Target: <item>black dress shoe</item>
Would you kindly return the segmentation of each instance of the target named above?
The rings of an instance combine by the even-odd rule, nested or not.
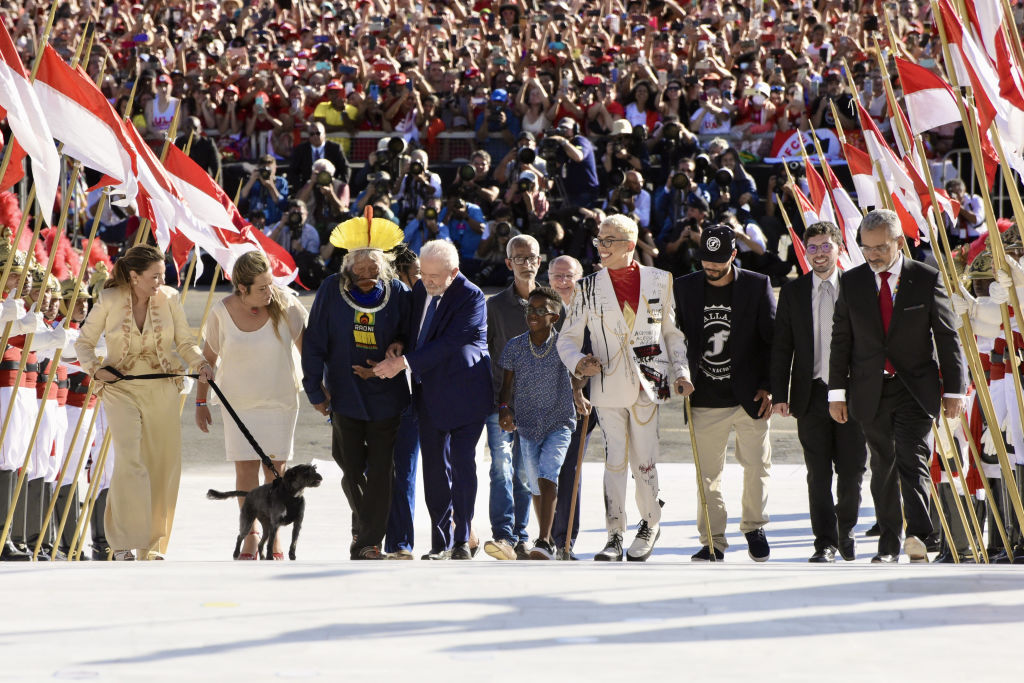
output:
[[[870,563],[898,563],[898,556],[890,554],[883,554],[879,553],[872,557]]]
[[[31,554],[20,551],[9,539],[0,552],[0,561],[31,561]]]
[[[854,538],[850,537],[848,538],[840,539],[838,551],[843,560],[848,561],[852,561],[856,559],[856,543]]]
[[[836,549],[830,546],[826,546],[820,550],[816,550],[807,561],[816,563],[835,562],[836,560]]]
[[[460,542],[454,544],[450,556],[450,560],[471,560],[473,557],[472,551],[470,550],[468,542]]]
[[[809,558],[808,562],[813,563],[834,563],[835,559],[836,549],[831,546],[827,546],[822,549],[817,551]]]
[[[451,558],[452,550],[432,550],[420,558],[423,560],[447,560]]]
[[[880,536],[880,528],[877,522],[870,527],[870,528],[865,531],[865,537],[876,537]]]
[[[924,539],[927,552],[939,552],[942,548],[942,539],[941,534],[936,533],[931,535]]]

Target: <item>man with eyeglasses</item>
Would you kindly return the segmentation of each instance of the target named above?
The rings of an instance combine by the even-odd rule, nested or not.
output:
[[[621,214],[604,218],[594,241],[603,268],[578,282],[556,345],[563,363],[577,377],[590,377],[590,402],[600,410],[606,449],[604,484],[608,541],[594,559],[600,561],[621,561],[623,557],[623,537],[626,527],[626,491],[628,470],[632,469],[641,519],[634,540],[627,552],[628,561],[646,561],[660,535],[661,512],[657,471],[659,406],[669,400],[673,386],[684,397],[692,392],[684,337],[676,325],[671,275],[663,270],[641,266],[633,260],[639,233],[636,222]],[[584,338],[587,332],[593,347],[591,354],[583,352]]]
[[[499,422],[499,415],[496,411],[488,417],[485,425],[491,459],[489,509],[493,538],[484,544],[484,551],[493,558],[501,560],[528,559],[529,551],[527,544],[531,497],[516,433],[502,431]],[[500,358],[508,340],[528,332],[525,313],[530,293],[535,289],[540,263],[540,244],[530,235],[517,235],[509,240],[506,246],[506,264],[515,277],[511,285],[487,300],[487,344],[491,358]],[[504,371],[497,363],[492,363],[492,379],[496,400],[501,390]]]
[[[828,394],[830,414],[841,425],[854,418],[862,425],[870,452],[871,486],[880,533],[877,553],[872,563],[897,563],[905,520],[906,539],[902,546],[912,562],[927,562],[926,538],[934,531],[929,512],[930,491],[928,462],[932,452],[932,423],[943,414],[949,419],[958,419],[965,408],[965,374],[951,304],[935,268],[903,257],[904,238],[897,213],[880,209],[867,214],[861,224],[861,243],[866,262],[841,276],[832,332]]]
[[[771,383],[774,399],[773,412],[783,417],[794,416],[806,466],[810,518],[815,550],[808,562],[833,563],[837,553],[847,562],[855,559],[854,529],[858,519],[862,483],[867,461],[867,448],[862,428],[854,419],[840,424],[830,417],[828,406],[828,378],[834,306],[839,290],[839,272],[837,265],[843,241],[839,228],[828,221],[809,225],[804,234],[807,261],[812,270],[782,287],[776,313],[771,366]],[[833,468],[836,475],[836,500],[832,496]]]
[[[313,164],[320,159],[326,159],[334,165],[334,178],[346,184],[350,181],[350,168],[344,152],[339,144],[326,139],[325,126],[319,122],[314,122],[307,127],[308,141],[302,143],[295,148],[292,157],[289,172],[289,180],[293,188],[303,188],[311,177]]]

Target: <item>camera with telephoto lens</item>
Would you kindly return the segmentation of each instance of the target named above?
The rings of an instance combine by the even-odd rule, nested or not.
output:
[[[301,212],[297,210],[291,210],[288,215],[288,225],[294,228],[303,226],[303,218]]]
[[[533,191],[535,187],[535,182],[527,178],[521,178],[518,182],[517,187],[521,193],[527,193]]]
[[[435,208],[431,207],[426,207],[423,212],[424,220],[438,220],[438,212]]]
[[[368,175],[367,179],[369,183],[374,189],[376,195],[390,194],[391,190],[391,177],[386,171],[378,171]]]
[[[409,164],[408,171],[408,175],[417,177],[422,175],[425,170],[424,165],[418,161],[414,161]]]
[[[517,152],[516,158],[519,164],[532,164],[535,162],[537,155],[536,151],[530,147],[522,147]]]
[[[260,175],[264,180],[269,180],[272,174],[269,168],[264,167],[259,169]]]
[[[499,237],[508,237],[511,232],[511,225],[507,222],[498,222],[495,228],[495,234]]]
[[[500,104],[496,103],[490,103],[487,108],[487,117],[486,119],[488,123],[493,126],[498,126],[503,125],[502,116],[502,108]]]
[[[675,190],[684,190],[690,187],[690,179],[684,172],[678,171],[671,176],[670,185]]]
[[[560,142],[556,138],[564,138],[564,133],[558,128],[546,130],[539,144],[537,154],[549,164],[556,164],[564,163],[568,158]]]
[[[316,180],[316,184],[320,186],[330,186],[332,183],[332,176],[329,172],[325,171],[317,172]]]
[[[462,182],[470,182],[476,179],[477,173],[476,167],[471,164],[465,164],[458,169],[458,176]]]

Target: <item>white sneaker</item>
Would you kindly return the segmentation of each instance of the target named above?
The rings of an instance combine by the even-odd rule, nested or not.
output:
[[[660,537],[660,524],[652,527],[643,519],[639,525],[636,537],[627,552],[627,561],[646,561],[651,554],[655,544]]]

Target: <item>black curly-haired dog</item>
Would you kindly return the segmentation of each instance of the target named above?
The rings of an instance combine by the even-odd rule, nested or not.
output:
[[[235,491],[221,492],[211,489],[207,493],[208,499],[223,500],[234,497],[245,497],[240,513],[239,532],[232,557],[238,558],[242,541],[252,527],[254,520],[259,520],[264,531],[259,544],[259,559],[272,559],[274,543],[279,527],[293,525],[288,559],[296,560],[296,545],[304,516],[305,504],[303,493],[305,488],[318,487],[322,481],[322,477],[316,470],[315,465],[300,464],[287,469],[283,477],[249,491]],[[270,552],[264,552],[267,547],[271,548]]]

